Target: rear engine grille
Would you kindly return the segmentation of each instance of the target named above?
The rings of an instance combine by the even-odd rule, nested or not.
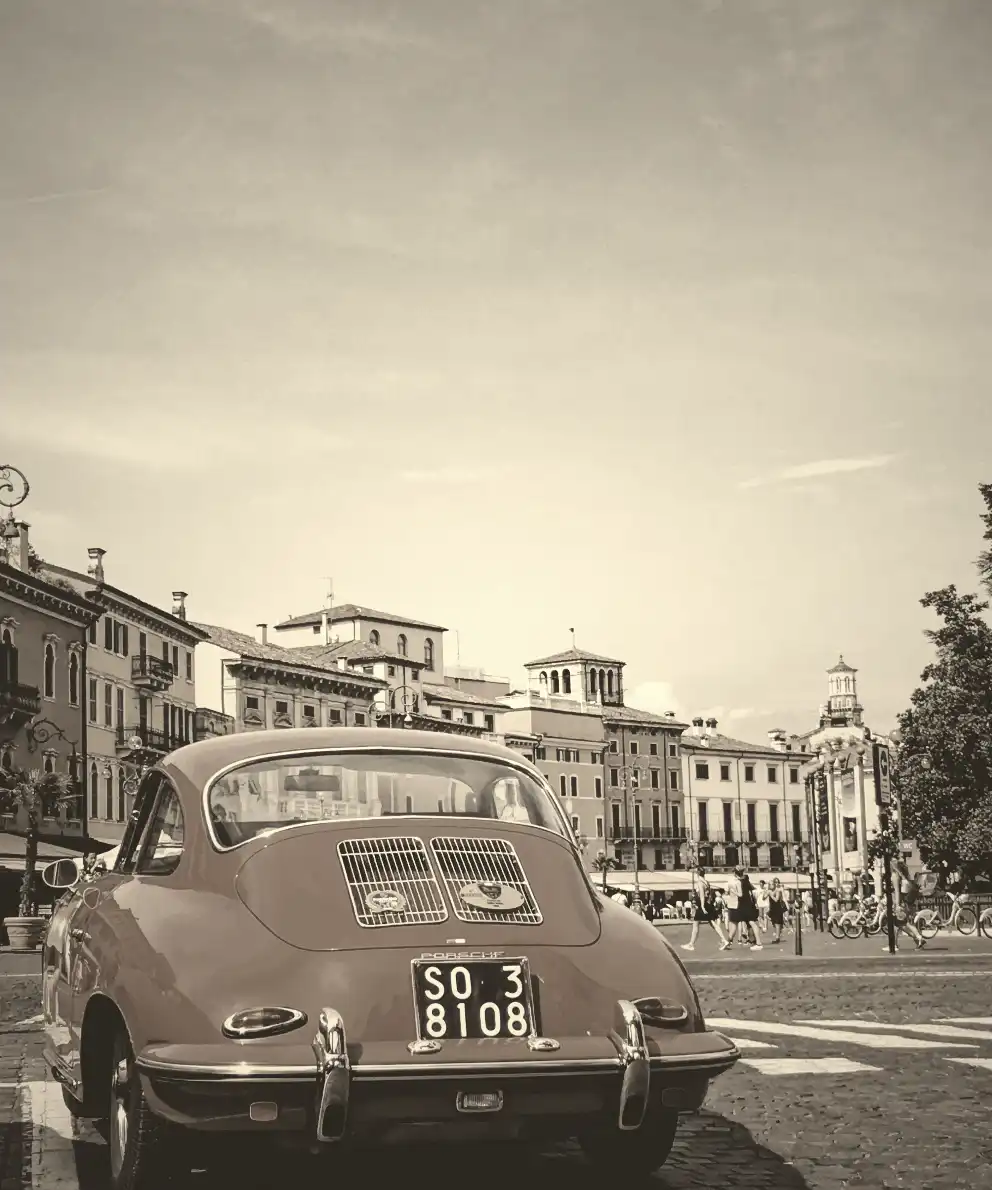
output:
[[[338,843],[338,852],[358,924],[369,928],[442,922],[448,918],[448,912],[422,840],[414,836],[345,840]],[[372,895],[398,893],[402,899],[403,908],[397,911],[382,910],[381,906],[388,903],[388,898]]]
[[[502,839],[482,838],[439,837],[432,840],[431,847],[456,916],[466,922],[541,924],[543,917],[512,844]],[[467,905],[460,897],[460,892],[467,884],[498,885],[515,889],[523,898],[523,905],[511,910],[495,910]]]

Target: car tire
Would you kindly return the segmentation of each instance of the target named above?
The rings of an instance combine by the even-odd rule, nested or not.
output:
[[[152,1112],[144,1095],[135,1065],[134,1055],[127,1033],[122,1027],[114,1037],[110,1075],[111,1082],[109,1103],[108,1142],[110,1161],[109,1190],[157,1190],[179,1170],[183,1147],[178,1130]]]
[[[587,1159],[596,1170],[608,1175],[620,1185],[637,1178],[646,1178],[663,1166],[669,1157],[676,1135],[678,1124],[678,1113],[670,1110],[650,1108],[641,1127],[633,1131],[623,1131],[615,1127],[588,1133],[579,1138],[580,1145]]]

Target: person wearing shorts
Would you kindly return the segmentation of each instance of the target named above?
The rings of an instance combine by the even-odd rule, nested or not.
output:
[[[724,897],[727,910],[728,938],[731,943],[736,939],[742,919],[741,899],[743,892],[741,880],[744,868],[736,867],[724,893]]]
[[[694,950],[695,943],[702,923],[708,923],[717,935],[721,943],[720,950],[730,947],[730,942],[724,934],[719,921],[719,913],[716,907],[712,888],[705,876],[705,869],[700,865],[696,871],[696,877],[691,902],[693,909],[692,929],[689,942],[681,948],[690,951]]]

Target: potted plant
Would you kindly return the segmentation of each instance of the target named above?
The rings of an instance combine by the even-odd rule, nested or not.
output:
[[[37,878],[36,873],[39,837],[43,817],[54,812],[72,793],[72,784],[67,776],[40,770],[0,769],[0,812],[11,813],[25,820],[25,836],[26,842],[24,875],[20,890],[18,916],[3,919],[11,948],[17,950],[34,950],[41,944],[47,921],[38,915]]]

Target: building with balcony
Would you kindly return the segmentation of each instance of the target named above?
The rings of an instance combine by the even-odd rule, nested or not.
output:
[[[684,824],[679,776],[680,735],[686,726],[672,714],[660,715],[625,706],[623,690],[624,661],[573,647],[526,663],[526,687],[510,692],[501,700],[511,708],[500,720],[505,742],[532,757],[560,798],[576,832],[586,841],[585,854],[590,864],[600,850],[615,859],[621,869],[610,878],[616,883],[629,883],[635,868],[644,875],[643,886],[658,890],[673,889],[687,882],[682,872]]]
[[[112,844],[120,840],[134,797],[127,784],[140,763],[155,759],[193,740],[195,708],[195,648],[205,634],[186,619],[186,592],[175,590],[170,613],[108,583],[102,548],[90,548],[87,573],[45,563],[44,577],[63,582],[104,608],[101,619],[90,626],[87,639],[87,675],[83,693],[87,723],[88,755],[86,778],[89,832],[95,839]]]
[[[52,810],[41,825],[44,840],[81,846],[84,833],[84,808],[80,783],[84,775],[87,744],[84,698],[87,676],[87,632],[102,614],[100,605],[77,592],[67,583],[45,578],[35,563],[29,541],[29,525],[9,519],[0,531],[0,766],[63,773],[77,782],[76,795]],[[0,831],[22,834],[27,825],[22,812],[0,816]]]
[[[720,734],[717,719],[696,717],[681,739],[682,781],[685,798],[685,821],[692,851],[707,870],[729,872],[739,864],[750,870],[752,879],[777,875],[786,887],[796,886],[796,860],[808,863],[810,830],[803,766],[809,756],[794,750],[783,732],[771,732],[768,745],[754,744]]]

